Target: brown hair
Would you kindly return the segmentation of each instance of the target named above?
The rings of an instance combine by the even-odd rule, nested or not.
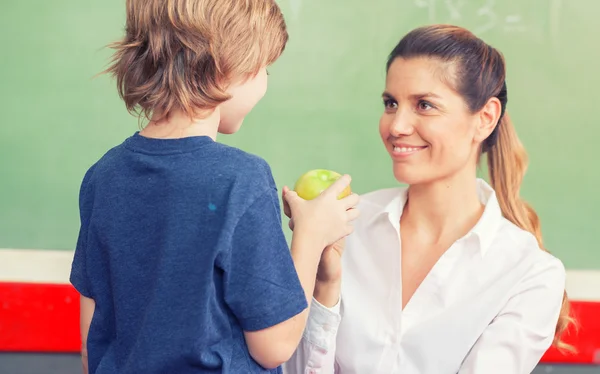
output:
[[[213,109],[230,97],[225,91],[233,81],[247,79],[258,73],[260,69],[273,63],[282,53],[289,38],[283,16],[274,0],[127,0],[126,34],[122,40],[110,45],[115,51],[110,67],[103,72],[112,74],[116,79],[119,92],[129,112],[149,118],[154,112],[166,117],[174,110],[181,110],[191,117],[200,111]]]
[[[527,154],[514,129],[506,110],[507,100],[506,74],[504,58],[500,52],[483,41],[464,28],[448,25],[434,25],[415,29],[406,35],[393,50],[388,59],[387,66],[388,71],[395,58],[432,57],[446,63],[455,63],[455,76],[449,81],[455,83],[454,88],[464,99],[472,113],[479,111],[492,97],[498,97],[502,107],[499,123],[482,145],[481,152],[487,154],[490,183],[495,191],[504,217],[519,227],[532,233],[536,238],[540,247],[544,250],[539,218],[533,208],[520,198],[519,191],[527,166]],[[561,337],[571,322],[569,302],[565,291],[561,310],[555,333],[554,344],[561,349],[574,350],[562,341]]]

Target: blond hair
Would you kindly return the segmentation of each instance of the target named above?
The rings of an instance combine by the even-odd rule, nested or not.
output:
[[[539,216],[519,195],[520,186],[527,168],[527,157],[524,147],[519,140],[509,117],[506,113],[507,94],[505,61],[501,53],[464,28],[450,25],[433,25],[418,28],[410,32],[402,39],[389,56],[387,66],[388,70],[395,58],[429,57],[456,64],[456,73],[453,80],[456,90],[463,98],[473,113],[478,111],[493,97],[497,97],[503,106],[499,122],[493,132],[482,145],[481,152],[487,154],[490,182],[496,193],[503,216],[516,225],[534,235],[541,249],[546,251],[543,245]],[[562,305],[555,332],[554,345],[561,349],[574,351],[573,347],[563,342],[561,338],[573,319],[570,315],[570,304],[565,290],[563,297]]]
[[[103,72],[113,75],[116,79],[119,93],[129,112],[149,119],[154,112],[167,117],[173,110],[180,110],[192,117],[200,111],[213,109],[231,97],[225,91],[234,80],[244,80],[256,74],[263,68],[271,64],[282,54],[288,39],[288,35],[283,15],[274,0],[126,0],[126,33],[123,39],[110,46],[116,50],[110,66]]]

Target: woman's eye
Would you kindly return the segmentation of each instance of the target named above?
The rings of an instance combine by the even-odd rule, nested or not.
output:
[[[389,99],[385,99],[384,101],[384,105],[386,109],[396,109],[397,107],[397,103],[393,100]]]
[[[420,101],[418,104],[418,108],[423,111],[427,111],[431,109],[433,109],[433,105],[425,101]]]

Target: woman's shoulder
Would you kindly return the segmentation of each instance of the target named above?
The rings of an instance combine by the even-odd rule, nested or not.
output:
[[[546,250],[542,249],[535,236],[530,232],[525,230],[503,217],[491,246],[491,252],[497,252],[498,255],[515,260],[515,262],[528,262],[534,265],[531,270],[549,270],[560,273],[565,273],[565,269],[561,260]]]

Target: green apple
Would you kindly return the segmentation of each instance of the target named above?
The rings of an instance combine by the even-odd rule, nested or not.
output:
[[[342,176],[338,172],[322,169],[315,169],[303,174],[297,181],[294,187],[294,191],[302,198],[306,200],[312,200],[318,196],[332,184]],[[351,194],[351,189],[349,185],[338,197],[339,200]]]

